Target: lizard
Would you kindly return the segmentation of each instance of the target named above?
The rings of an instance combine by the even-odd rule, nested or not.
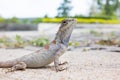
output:
[[[38,68],[43,67],[53,62],[54,62],[55,69],[57,72],[63,70],[60,66],[60,64],[59,57],[64,54],[67,49],[67,47],[68,47],[71,34],[74,28],[77,23],[77,20],[72,18],[66,18],[68,19],[63,19],[57,33],[56,34],[56,35],[52,42],[48,44],[49,45],[43,47],[43,48],[38,51],[34,52],[30,54],[28,54],[16,59],[5,61],[0,61],[0,68],[11,68],[13,70],[20,70],[18,69],[23,70],[21,69],[25,70],[27,68]]]

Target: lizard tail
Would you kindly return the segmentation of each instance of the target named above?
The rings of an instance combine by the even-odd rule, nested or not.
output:
[[[16,64],[17,64],[17,61],[1,61],[0,64],[0,68],[7,68],[11,67]]]

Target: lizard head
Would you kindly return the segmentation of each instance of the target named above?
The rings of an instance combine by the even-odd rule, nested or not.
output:
[[[73,29],[75,26],[77,22],[77,20],[76,19],[68,18],[70,19],[66,19],[62,20],[62,23],[59,30],[64,31],[68,30],[69,32],[69,29]]]
[[[70,19],[66,19],[62,20],[61,26],[60,27],[58,31],[56,36],[57,40],[58,41],[62,43],[67,46],[68,46],[69,40],[72,32],[77,22],[77,20],[76,19],[68,18]]]

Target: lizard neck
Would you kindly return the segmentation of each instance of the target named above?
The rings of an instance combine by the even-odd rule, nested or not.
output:
[[[61,31],[61,29],[59,29],[54,40],[54,42],[64,44],[62,45],[68,46],[71,35],[72,31],[73,31],[73,27],[71,27],[65,30]]]

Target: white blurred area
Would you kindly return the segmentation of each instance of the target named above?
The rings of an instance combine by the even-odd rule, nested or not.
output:
[[[47,14],[49,17],[53,17],[57,15],[57,8],[59,7],[63,0],[0,0],[0,16],[7,18],[16,17],[20,18],[37,17],[43,17]],[[91,3],[92,5],[93,0],[71,0],[72,2],[72,4],[71,4],[73,7],[72,12],[71,10],[70,15],[77,15],[79,14],[84,15],[88,15],[89,13]]]
[[[51,23],[46,23],[48,24],[44,23],[39,23],[38,26],[38,31],[43,33],[47,32],[48,33],[55,33],[58,29],[60,25],[61,24],[53,23],[55,24]]]

